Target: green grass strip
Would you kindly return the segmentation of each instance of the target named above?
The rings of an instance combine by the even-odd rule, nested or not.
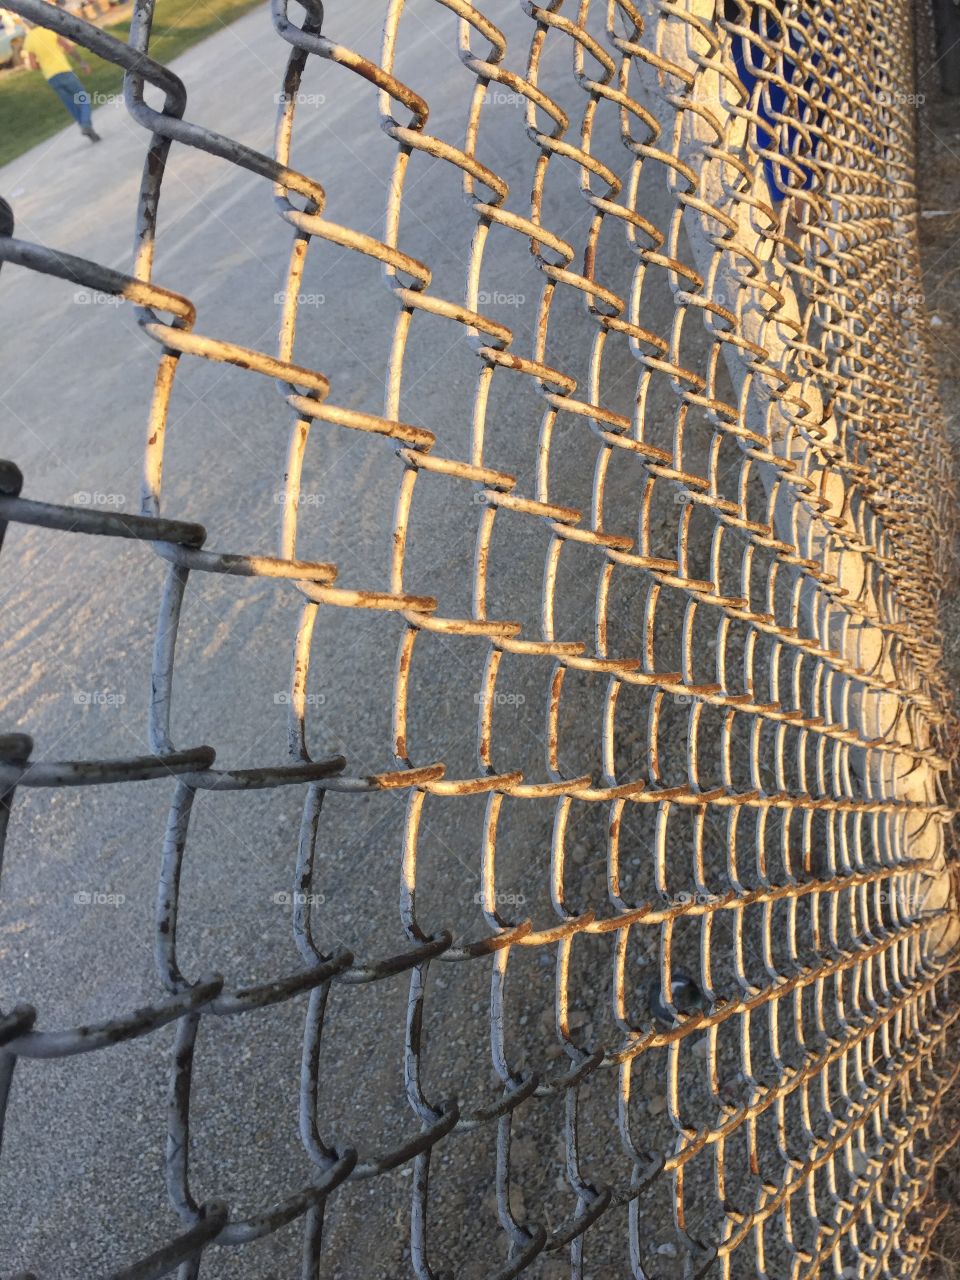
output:
[[[22,69],[0,74],[0,166],[6,164],[39,143],[64,129],[77,127],[40,73]],[[261,0],[157,0],[149,52],[152,58],[165,64],[193,45],[220,30],[253,8]],[[122,70],[79,48],[71,60],[81,80],[96,102],[98,95],[115,95],[122,92]],[[130,23],[128,18],[103,28],[124,43],[128,37]],[[77,67],[79,57],[90,63],[92,70],[88,76]]]

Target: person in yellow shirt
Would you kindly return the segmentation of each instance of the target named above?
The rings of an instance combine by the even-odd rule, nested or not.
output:
[[[28,29],[23,46],[23,54],[30,68],[41,72],[49,85],[78,124],[84,136],[94,143],[100,141],[100,137],[93,128],[92,124],[90,96],[73,70],[67,55],[74,47],[72,43],[48,29],[27,23]],[[81,61],[81,68],[85,74],[90,74],[91,68],[87,63]]]

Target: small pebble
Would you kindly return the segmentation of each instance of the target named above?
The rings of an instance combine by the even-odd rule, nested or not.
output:
[[[510,1150],[511,1161],[519,1167],[534,1164],[537,1156],[536,1146],[529,1138],[513,1139]]]
[[[649,1075],[642,1083],[642,1087],[644,1094],[648,1097],[659,1096],[662,1085],[662,1081],[655,1075]]]

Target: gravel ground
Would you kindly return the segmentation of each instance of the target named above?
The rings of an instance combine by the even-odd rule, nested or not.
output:
[[[0,1265],[65,1280],[89,1280],[176,1233],[160,1170],[173,1029],[169,1028],[106,1053],[18,1067],[0,1170]],[[171,785],[149,783],[19,794],[8,844],[0,915],[3,1004],[28,998],[45,1028],[93,1021],[158,997],[150,944],[158,862]],[[33,734],[38,758],[142,753],[161,563],[134,546],[13,526],[3,551],[3,723]],[[128,307],[99,302],[63,283],[6,267],[0,297],[6,335],[0,449],[22,467],[29,497],[136,510],[147,405],[157,354]],[[304,998],[253,1014],[203,1023],[194,1078],[192,1178],[196,1193],[248,1213],[297,1190],[312,1173],[297,1135],[297,1087]],[[262,981],[298,968],[287,909],[273,899],[291,886],[301,796],[290,790],[197,798],[181,895],[180,962],[186,974],[221,971],[229,984]],[[179,634],[173,729],[177,744],[211,743],[223,768],[282,761],[297,595],[268,582],[193,575]],[[193,299],[201,332],[270,350],[290,241],[264,182],[201,154],[175,147],[164,183],[155,279]],[[215,550],[274,552],[288,418],[272,384],[234,369],[186,360],[176,382],[165,467],[164,514],[204,523]],[[21,237],[127,268],[144,136],[119,106],[98,110],[99,148],[65,133],[0,171]],[[415,1131],[402,1084],[403,1029],[409,980],[405,975],[364,988],[334,988],[326,1025],[322,1124],[368,1156]],[[340,587],[386,587],[398,465],[386,441],[317,426],[306,459],[298,554],[337,562]],[[321,821],[323,920],[329,941],[373,958],[405,948],[397,911],[404,798],[329,795]],[[389,706],[400,621],[387,615],[326,609],[313,644],[311,750],[346,753],[352,775],[391,767]],[[394,305],[367,260],[316,242],[307,261],[296,359],[335,373],[336,402],[380,413]],[[378,231],[394,144],[379,131],[369,90],[336,67],[312,62],[300,90],[320,106],[299,112],[294,162],[323,176],[330,219]],[[190,90],[188,116],[269,152],[284,52],[261,9],[174,63]],[[412,681],[411,758],[446,761],[450,777],[475,774],[476,701],[487,645],[421,636]],[[477,1107],[500,1097],[487,1044],[490,962],[442,967],[431,992],[424,1088]],[[484,929],[476,902],[484,797],[428,802],[420,845],[419,920],[475,936]],[[364,1280],[404,1273],[410,1168],[344,1188],[327,1214],[325,1251],[333,1278]],[[486,1274],[497,1228],[488,1130],[443,1145],[431,1181],[435,1256],[459,1259],[464,1280]],[[446,457],[467,457],[476,360],[457,327],[419,315],[409,344],[400,417],[438,431]],[[442,615],[467,614],[477,518],[472,485],[427,481],[417,487],[405,587],[437,595]],[[458,297],[473,223],[450,167],[414,154],[404,200],[402,245],[434,269],[432,293]],[[430,65],[431,129],[457,138],[473,78],[456,58],[454,17],[441,29],[424,24],[415,3],[404,23],[398,74],[419,83]],[[495,716],[497,766],[543,773],[543,713],[551,664],[507,657],[497,688],[513,696]],[[547,873],[554,801],[505,806],[497,877],[532,899],[523,910],[550,920]],[[506,515],[493,542],[490,615],[538,624],[545,541]],[[562,1115],[544,1106],[533,1123],[515,1126],[514,1164],[528,1172],[513,1208],[554,1224],[574,1206],[556,1187]],[[519,379],[495,384],[486,452],[530,494],[542,402]],[[486,308],[523,335],[514,345],[525,351],[542,282],[520,237],[492,232]],[[551,1019],[553,961],[524,953],[511,960],[511,982],[530,995],[515,1031],[519,1062],[556,1050]],[[604,680],[570,675],[562,765],[572,773],[595,770]],[[297,1223],[255,1245],[209,1257],[205,1276],[276,1280],[294,1273],[301,1232]],[[552,451],[551,493],[568,506],[589,502],[593,456],[578,425],[560,424]],[[560,292],[548,358],[583,380],[594,326],[583,307]],[[561,563],[559,636],[580,637],[592,617],[596,579],[576,547]],[[603,833],[586,804],[570,819],[584,902],[603,902]],[[590,222],[573,166],[559,161],[543,222],[575,240]],[[531,152],[517,104],[498,102],[497,170],[527,188]],[[594,1035],[594,1008],[609,1008],[610,943],[581,949],[582,1034]],[[586,1167],[620,1161],[610,1081],[584,1122]],[[637,370],[625,344],[609,343],[605,405],[630,413]],[[635,482],[625,468],[608,479],[610,532],[635,533]],[[336,38],[376,57],[379,23],[360,6],[337,13]],[[620,1276],[625,1214],[611,1215],[591,1280]],[[566,55],[547,59],[543,77],[573,110],[583,110]],[[634,263],[620,231],[602,244],[607,279],[626,281]],[[666,287],[650,284],[647,323],[667,333],[674,309]],[[623,158],[614,113],[600,114],[596,153]],[[647,196],[646,214],[665,227],[672,206],[661,179]],[[661,502],[654,514],[665,546],[675,539],[678,508]],[[654,1063],[642,1081],[666,1134]],[[529,21],[517,6],[505,25],[529,41]],[[670,422],[673,393],[657,385],[653,402]],[[649,1245],[673,1247],[669,1218]]]

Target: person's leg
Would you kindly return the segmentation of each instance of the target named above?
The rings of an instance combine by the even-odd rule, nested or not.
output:
[[[83,93],[82,86],[74,73],[66,72],[51,77],[47,82],[57,95],[74,120],[83,127],[82,116],[82,104],[77,101],[77,92]],[[89,120],[89,102],[86,106],[87,115]]]
[[[86,131],[91,128],[91,111],[90,96],[75,73],[71,72],[63,74],[69,78],[71,91],[76,109],[76,118],[82,130]]]
[[[70,113],[77,122],[85,136],[95,142],[101,140],[93,129],[90,96],[74,72],[66,72],[50,78],[47,82],[54,90]]]

